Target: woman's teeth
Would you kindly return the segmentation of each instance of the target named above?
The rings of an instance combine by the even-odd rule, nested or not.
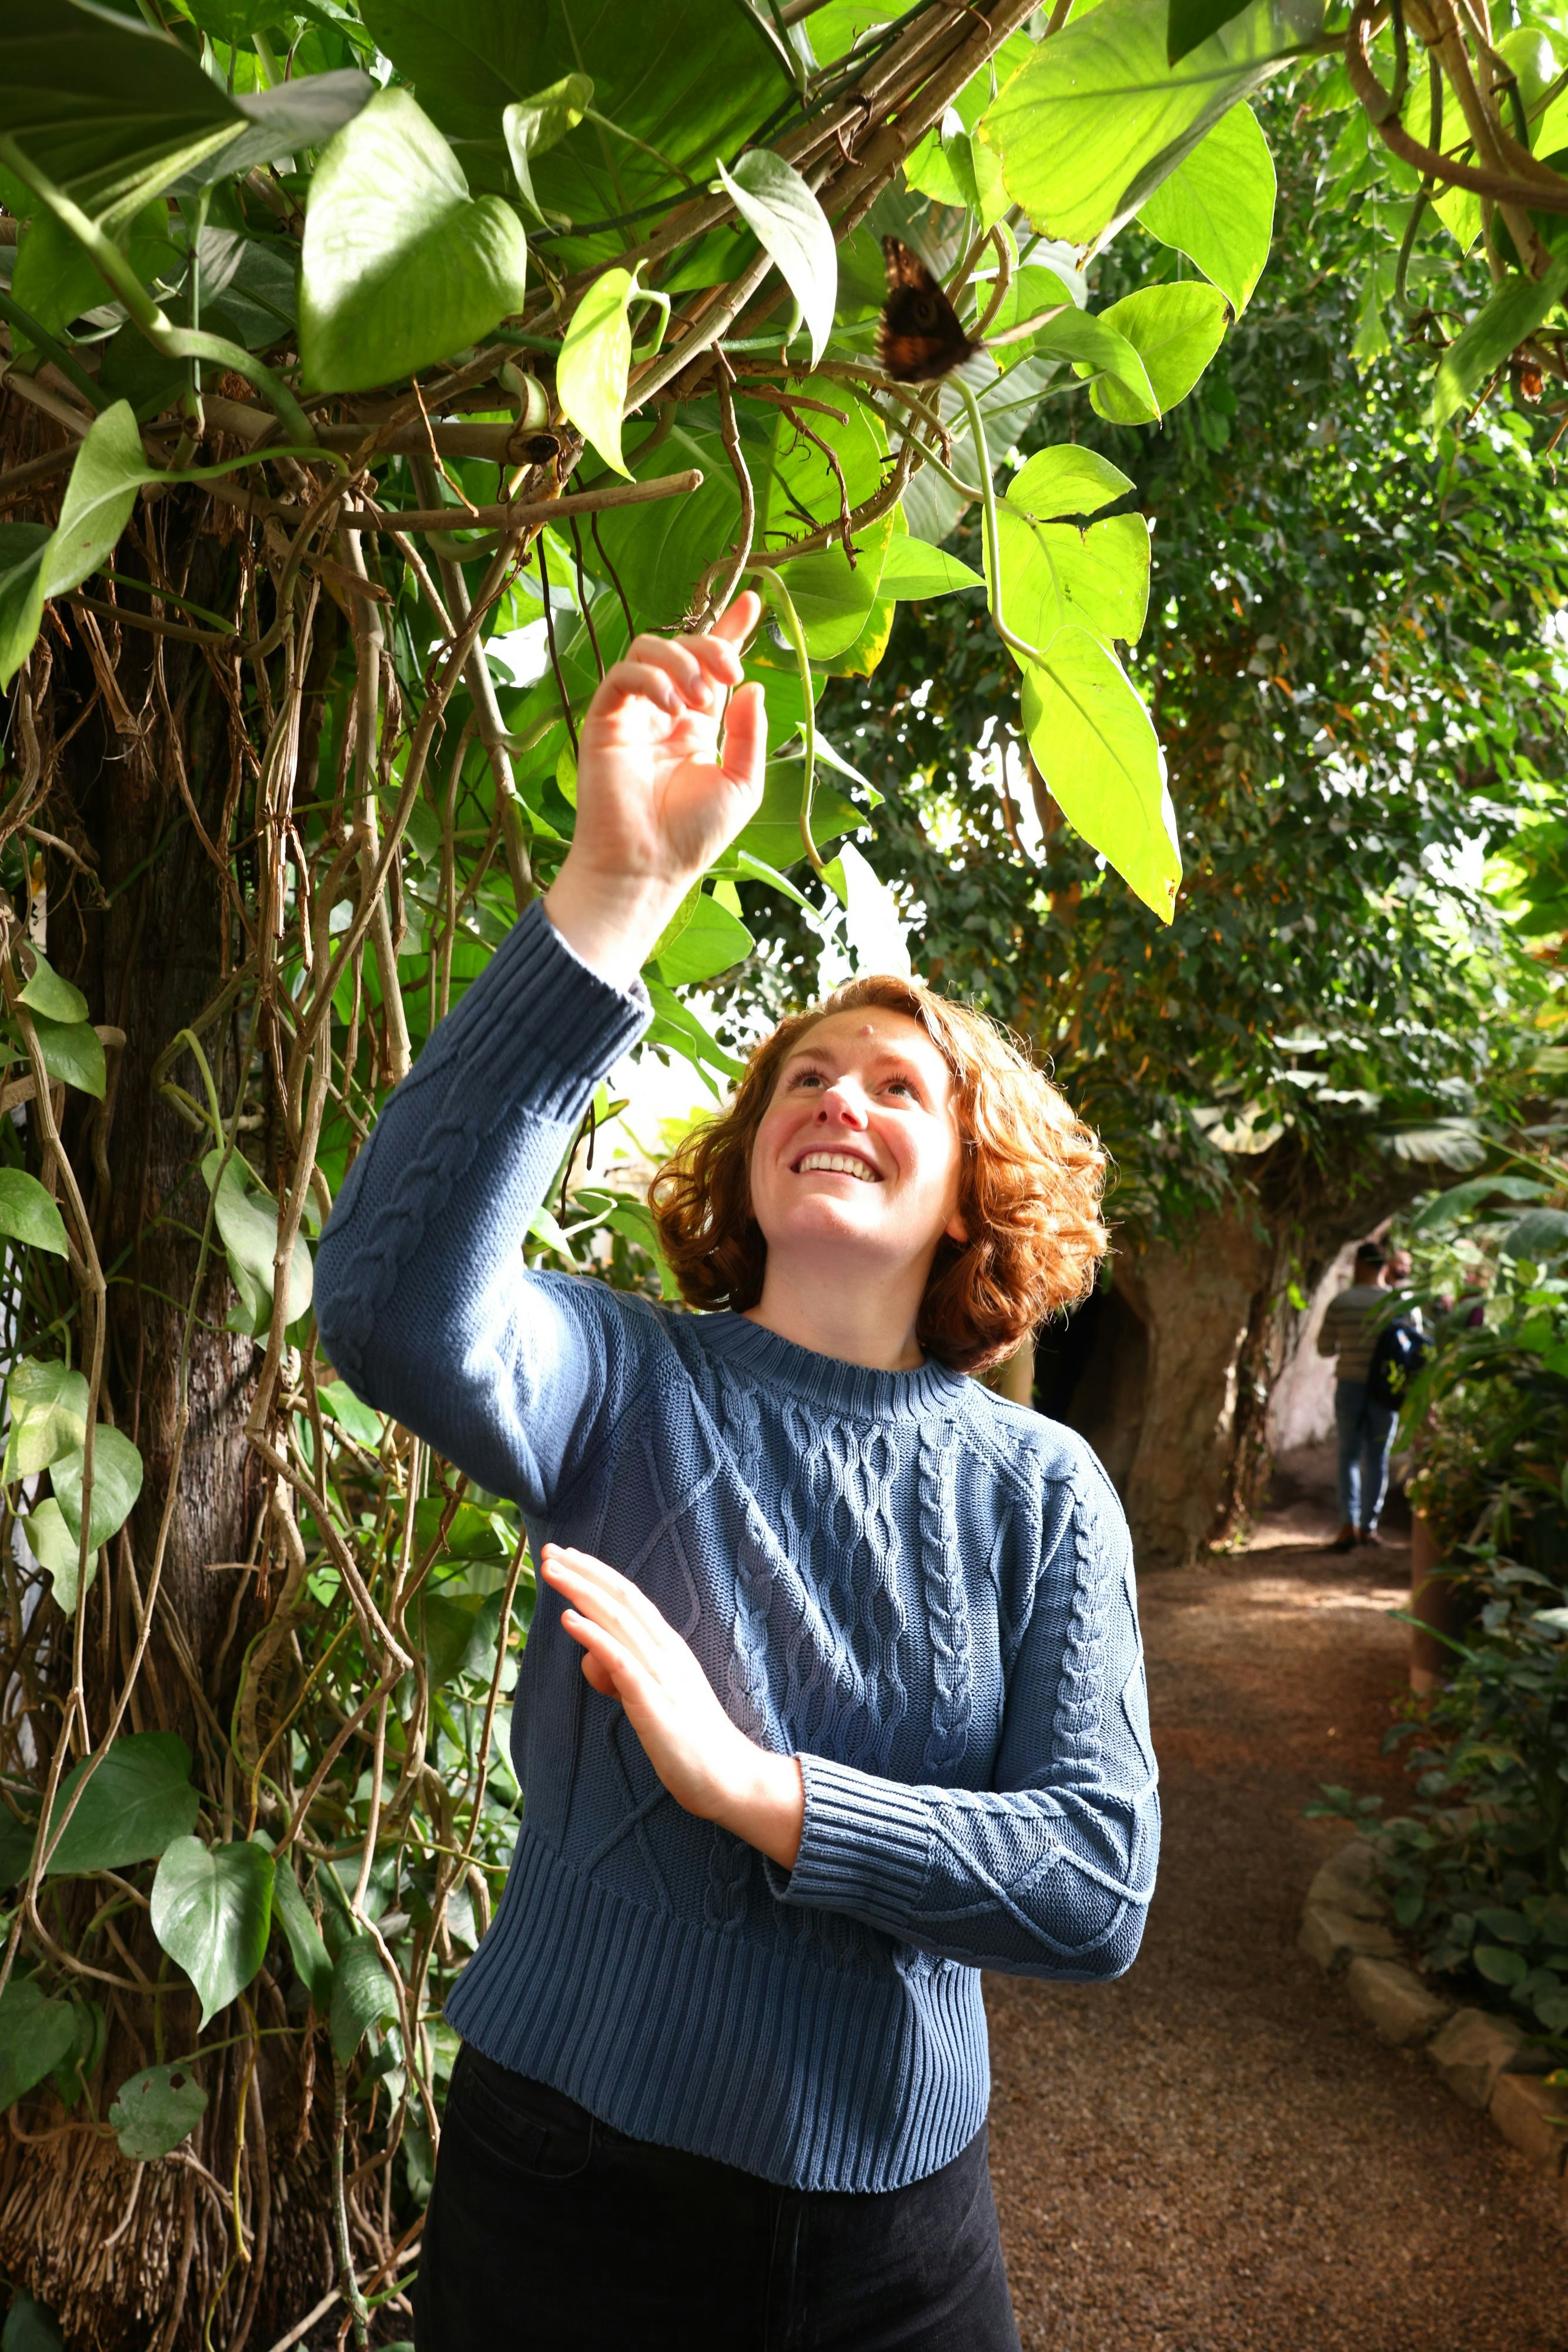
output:
[[[875,1172],[864,1161],[848,1155],[824,1151],[815,1151],[806,1154],[798,1164],[796,1173],[817,1171],[844,1173],[862,1181],[872,1182],[880,1181]]]

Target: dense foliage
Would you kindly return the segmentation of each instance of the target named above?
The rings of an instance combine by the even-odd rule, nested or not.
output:
[[[1312,1158],[1343,1169],[1376,1151],[1473,1164],[1477,1118],[1554,1033],[1552,973],[1521,950],[1521,929],[1480,882],[1485,850],[1526,839],[1545,855],[1561,772],[1568,679],[1557,624],[1568,601],[1563,498],[1531,462],[1517,411],[1460,445],[1435,449],[1422,422],[1424,362],[1402,350],[1368,367],[1358,355],[1355,231],[1312,209],[1328,144],[1307,136],[1283,157],[1280,238],[1252,305],[1191,400],[1163,434],[1139,439],[1095,418],[1082,399],[1051,403],[1019,445],[1068,429],[1127,469],[1154,530],[1149,624],[1129,663],[1147,693],[1166,751],[1187,873],[1174,920],[1162,927],[1061,822],[1005,698],[1004,660],[971,601],[954,599],[911,614],[871,686],[833,686],[822,719],[887,796],[870,856],[919,906],[923,958],[943,985],[973,992],[1044,1045],[1119,1161],[1118,1213],[1147,1230],[1228,1189],[1238,1160],[1291,1135]],[[1100,270],[1176,269],[1176,259],[1119,247]]]
[[[1432,1329],[1433,1350],[1405,1406],[1412,1505],[1427,1516],[1457,1604],[1448,1676],[1431,1698],[1412,1701],[1386,1744],[1408,1747],[1416,1792],[1407,1814],[1379,1823],[1377,1801],[1330,1796],[1358,1813],[1381,1851],[1396,1920],[1413,1937],[1426,1968],[1452,1978],[1466,1998],[1508,2008],[1531,2032],[1568,2052],[1568,1168],[1537,1150],[1428,1202],[1410,1221],[1417,1298]]]

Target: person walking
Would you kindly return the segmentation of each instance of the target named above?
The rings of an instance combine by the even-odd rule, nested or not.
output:
[[[1317,1338],[1318,1354],[1337,1359],[1334,1402],[1338,1447],[1337,1485],[1342,1523],[1331,1549],[1344,1553],[1359,1543],[1379,1544],[1378,1526],[1385,1496],[1397,1411],[1369,1393],[1368,1379],[1382,1316],[1390,1305],[1386,1290],[1387,1261],[1380,1244],[1368,1239],[1355,1252],[1354,1282],[1329,1300]]]
[[[342,1188],[317,1259],[320,1342],[350,1385],[523,1510],[539,1584],[510,1728],[525,1811],[503,1901],[447,2008],[463,2042],[453,2073],[413,2295],[417,2352],[716,2346],[745,2352],[997,2352],[1018,2346],[987,2162],[988,2050],[979,1969],[1082,1982],[1115,1978],[1136,1954],[1154,1879],[1159,1821],[1129,1539],[1115,1494],[1085,1443],[967,1377],[1008,1357],[1048,1312],[1088,1290],[1103,1247],[1101,1149],[1026,1055],[981,1016],[904,979],[862,978],[782,1025],[756,1050],[730,1105],[685,1143],[651,1191],[663,1248],[694,1314],[524,1263],[522,1242],[599,1081],[651,1017],[639,974],[673,911],[759,804],[767,745],[761,689],[741,684],[740,647],[760,614],[748,593],[706,635],[637,639],[600,686],[580,733],[576,838],[544,900],[532,903],[390,1100]]]

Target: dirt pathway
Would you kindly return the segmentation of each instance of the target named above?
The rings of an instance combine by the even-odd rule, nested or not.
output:
[[[1144,1947],[1131,1975],[1109,1988],[988,1979],[994,2066],[992,2163],[1015,2303],[1030,2352],[1568,2352],[1568,2242],[1555,2198],[1521,2158],[1437,2084],[1422,2059],[1386,2049],[1295,1947],[1303,1893],[1320,1859],[1345,1832],[1300,1817],[1323,1779],[1399,1798],[1405,1781],[1377,1752],[1403,1667],[1403,1631],[1384,1613],[1403,1601],[1407,1552],[1326,1554],[1322,1513],[1301,1504],[1269,1518],[1247,1557],[1145,1580],[1143,1600],[1165,1811],[1164,1863]]]

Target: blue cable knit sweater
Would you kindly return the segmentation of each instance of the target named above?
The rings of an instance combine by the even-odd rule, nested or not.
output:
[[[807,1801],[798,1862],[789,1872],[665,1796],[620,1706],[587,1686],[556,1595],[542,1590],[517,1691],[511,1744],[526,1812],[502,1905],[448,2007],[459,2032],[497,2062],[556,2086],[622,2130],[805,2189],[885,2191],[935,2171],[966,2146],[986,2116],[989,2065],[978,1969],[1077,1981],[1115,1977],[1135,1956],[1155,1873],[1159,1823],[1129,1544],[1117,1498],[1080,1439],[933,1361],[912,1372],[873,1371],[800,1349],[734,1313],[674,1313],[587,1278],[528,1271],[521,1240],[597,1080],[640,1034],[648,1009],[588,970],[532,906],[390,1101],[343,1189],[319,1250],[316,1301],[323,1346],[353,1388],[523,1510],[530,1534],[597,1553],[635,1580],[692,1645],[733,1718],[765,1747],[800,1757]]]

